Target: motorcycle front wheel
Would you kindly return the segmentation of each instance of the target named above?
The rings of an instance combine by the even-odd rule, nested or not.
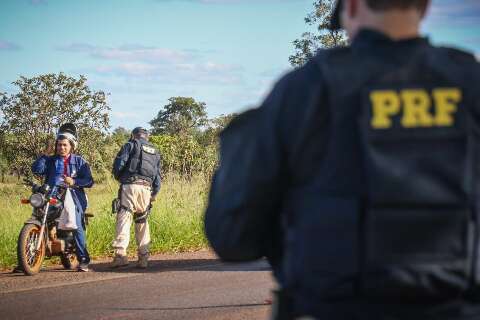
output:
[[[42,244],[37,252],[36,249],[37,244],[40,237],[40,227],[34,224],[25,224],[20,232],[19,237],[17,243],[17,255],[19,267],[23,269],[23,272],[27,275],[34,275],[39,272],[45,256],[46,247],[45,244],[45,237],[43,237]]]

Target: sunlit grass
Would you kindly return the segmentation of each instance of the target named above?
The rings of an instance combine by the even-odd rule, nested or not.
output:
[[[204,235],[202,218],[208,190],[208,179],[198,176],[188,179],[173,175],[169,175],[162,183],[162,187],[159,195],[154,203],[152,213],[149,218],[152,239],[151,248],[151,253],[191,251],[207,247],[207,242]],[[20,204],[20,198],[30,196],[30,189],[19,184],[14,181],[0,185],[0,268],[13,267],[16,263],[16,244],[18,235],[25,221],[31,216],[31,206]],[[112,255],[112,244],[115,227],[115,216],[111,214],[111,201],[117,195],[118,185],[115,181],[107,181],[102,184],[96,185],[88,191],[89,205],[87,211],[96,214],[90,221],[87,231],[88,249],[92,257],[103,257]],[[128,252],[133,256],[136,252],[136,246],[132,227],[132,235]]]

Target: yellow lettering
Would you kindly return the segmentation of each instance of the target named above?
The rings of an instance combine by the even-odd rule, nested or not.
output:
[[[429,94],[424,90],[412,90],[405,90],[401,91],[401,95],[404,106],[403,115],[401,122],[402,126],[407,128],[422,127],[431,127],[434,121],[433,117],[429,112],[431,105],[431,100]]]
[[[462,100],[462,92],[457,88],[444,88],[433,90],[433,98],[434,96],[436,110],[435,123],[438,126],[452,126],[454,123],[454,119],[453,114],[457,111],[457,107],[458,103]]]
[[[373,109],[373,117],[371,121],[371,126],[376,129],[383,129],[388,128],[392,126],[392,121],[390,117],[398,113],[399,113],[401,101],[396,92],[392,90],[387,90],[383,91],[374,91],[370,93],[370,99],[372,103]]]

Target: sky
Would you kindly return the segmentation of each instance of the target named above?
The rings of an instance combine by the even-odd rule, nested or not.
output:
[[[147,126],[172,96],[188,96],[206,104],[209,117],[236,112],[259,105],[279,77],[291,69],[287,58],[294,53],[292,42],[308,29],[303,19],[313,9],[313,0],[77,0],[0,0],[0,92],[14,93],[17,88],[11,84],[21,76],[30,77],[42,74],[63,72],[72,77],[86,76],[90,88],[108,93],[112,129],[120,126],[129,129],[139,126]],[[471,52],[480,57],[480,0],[432,0],[431,12],[422,27],[422,32],[436,44],[454,46]]]

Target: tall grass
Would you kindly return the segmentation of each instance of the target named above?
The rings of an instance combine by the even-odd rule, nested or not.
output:
[[[151,253],[168,252],[178,252],[195,250],[207,247],[207,243],[203,230],[202,216],[207,197],[208,187],[208,179],[202,176],[196,176],[189,179],[174,175],[168,175],[163,181],[160,193],[153,205],[152,213],[149,218],[152,242],[151,247]],[[0,267],[5,268],[14,266],[16,262],[16,244],[18,235],[25,221],[31,216],[31,206],[20,204],[20,198],[30,196],[30,189],[13,182],[4,184],[0,184]],[[112,245],[115,229],[115,216],[111,214],[111,201],[117,194],[118,184],[113,181],[107,181],[88,190],[89,204],[87,211],[95,214],[94,218],[90,220],[87,230],[87,246],[92,257],[105,257],[113,254]],[[137,251],[132,227],[132,234],[128,252],[132,255]]]

